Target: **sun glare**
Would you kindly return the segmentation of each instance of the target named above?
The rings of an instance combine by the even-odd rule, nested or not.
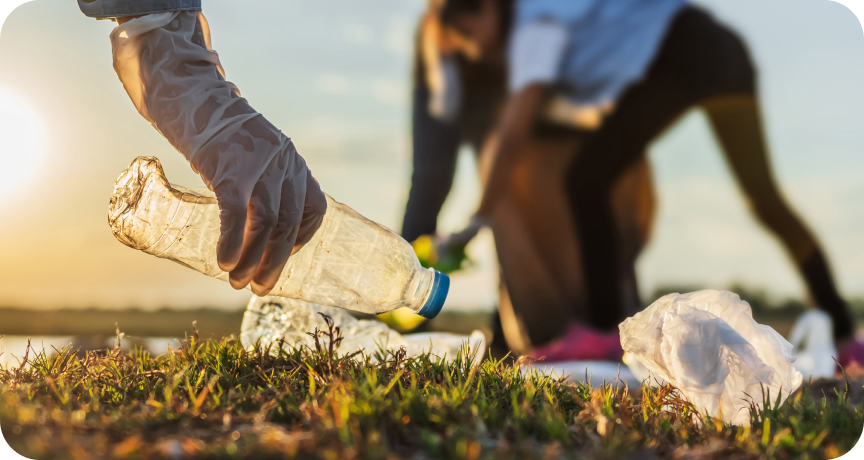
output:
[[[34,110],[20,97],[3,88],[0,88],[0,162],[0,205],[9,198],[14,196],[34,178],[44,155],[44,133],[40,119]]]

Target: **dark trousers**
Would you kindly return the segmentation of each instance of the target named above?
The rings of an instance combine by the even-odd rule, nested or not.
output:
[[[458,151],[461,140],[460,132],[457,127],[438,120],[430,115],[428,109],[429,91],[421,86],[416,86],[413,92],[412,123],[413,145],[413,168],[410,191],[402,226],[402,237],[410,242],[422,235],[432,235],[436,233],[438,215],[450,191],[455,173]]]
[[[833,317],[836,338],[850,338],[854,328],[846,306],[838,294],[824,257],[814,238],[783,200],[771,174],[755,101],[755,73],[745,46],[737,36],[704,12],[694,7],[686,7],[674,20],[660,50],[644,79],[630,87],[620,99],[616,109],[596,132],[586,132],[582,150],[567,171],[566,184],[580,241],[587,282],[590,323],[602,328],[614,328],[625,316],[617,290],[619,251],[610,199],[612,187],[624,171],[645,153],[647,145],[688,109],[698,106],[706,108],[727,160],[759,220],[781,239],[796,263],[814,299],[820,307]],[[725,98],[743,98],[745,109],[723,107],[740,107],[741,103],[715,104],[720,108],[713,111],[708,103]],[[746,98],[752,101],[752,108],[747,108]]]

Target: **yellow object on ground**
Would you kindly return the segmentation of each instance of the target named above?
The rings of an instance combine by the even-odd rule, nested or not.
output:
[[[404,307],[391,311],[376,316],[382,322],[401,333],[410,331],[416,328],[427,319],[417,314],[408,308]]]

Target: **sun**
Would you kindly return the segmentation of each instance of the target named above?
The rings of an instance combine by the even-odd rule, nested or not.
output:
[[[33,179],[42,163],[45,145],[45,136],[39,116],[22,98],[8,90],[0,87],[0,206],[9,198],[14,196]]]

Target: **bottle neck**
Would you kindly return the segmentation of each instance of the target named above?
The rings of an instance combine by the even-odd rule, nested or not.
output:
[[[407,306],[417,314],[425,305],[430,298],[432,294],[434,284],[435,272],[432,268],[428,269],[422,268],[417,270],[414,283],[414,287],[412,290],[413,294],[409,297]]]
[[[422,306],[419,310],[413,310],[419,315],[429,319],[436,317],[442,308],[447,297],[449,290],[450,281],[447,275],[436,271],[431,268],[426,271],[432,275],[432,283],[429,289]]]

